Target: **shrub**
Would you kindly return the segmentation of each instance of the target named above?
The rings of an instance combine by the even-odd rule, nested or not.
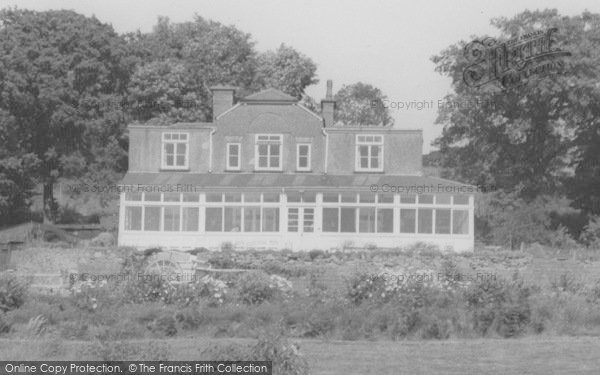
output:
[[[275,333],[268,333],[259,338],[258,343],[251,349],[251,357],[256,360],[272,361],[272,374],[305,375],[309,374],[309,368],[307,360],[300,354],[300,349],[298,345],[294,343],[290,343],[279,331]]]
[[[10,331],[11,327],[10,323],[7,320],[4,313],[0,313],[0,335],[1,335]]]
[[[240,301],[246,304],[258,304],[275,299],[277,297],[284,296],[291,291],[291,283],[284,278],[275,275],[269,276],[265,273],[260,271],[256,271],[242,274],[237,282]]]
[[[0,309],[2,312],[6,312],[17,309],[22,306],[25,301],[25,298],[27,290],[27,285],[15,275],[9,272],[0,273]]]
[[[313,249],[308,252],[309,257],[311,261],[313,261],[318,258],[323,256],[326,253],[322,250],[318,249]]]

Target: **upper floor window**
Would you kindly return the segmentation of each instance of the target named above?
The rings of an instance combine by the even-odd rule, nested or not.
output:
[[[356,171],[364,171],[379,172],[383,171],[383,135],[356,135]]]
[[[258,134],[256,137],[256,145],[255,166],[256,170],[273,170],[277,171],[282,170],[281,156],[282,152],[282,135],[276,135]]]
[[[297,167],[296,165],[298,171],[310,171],[311,163],[311,144],[298,144],[297,147]]]
[[[189,150],[188,143],[188,133],[162,133],[162,169],[188,169],[188,154]]]
[[[227,143],[227,170],[240,170],[240,158],[241,144],[237,143]]]

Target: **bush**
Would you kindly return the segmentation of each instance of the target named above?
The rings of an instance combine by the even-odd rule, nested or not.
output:
[[[5,313],[9,311],[17,309],[22,306],[25,301],[25,298],[27,290],[27,285],[15,275],[9,272],[0,273],[0,310]]]
[[[287,280],[281,277],[274,275],[270,276],[261,271],[256,271],[242,274],[237,282],[239,298],[244,304],[259,304],[267,301],[271,301],[278,297],[284,296],[291,291],[291,283]]]

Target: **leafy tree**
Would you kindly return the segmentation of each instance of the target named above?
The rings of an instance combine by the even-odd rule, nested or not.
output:
[[[491,22],[501,33],[496,40],[505,41],[535,31],[559,28],[554,37],[553,47],[572,53],[570,57],[565,57],[558,62],[564,67],[558,74],[533,75],[520,86],[505,88],[491,84],[475,88],[466,84],[463,73],[470,63],[464,54],[468,42],[462,41],[449,47],[432,58],[438,72],[450,78],[453,92],[446,97],[446,105],[440,109],[436,123],[444,126],[442,135],[436,142],[442,153],[442,164],[448,171],[446,176],[477,184],[492,184],[503,189],[518,189],[523,197],[530,199],[540,193],[553,193],[561,190],[561,178],[575,169],[577,177],[597,173],[592,161],[599,156],[590,150],[598,139],[590,136],[600,130],[600,89],[598,84],[600,69],[600,16],[587,12],[577,16],[560,16],[556,10],[525,11],[512,18],[495,18]],[[600,189],[590,187],[577,194],[582,196],[599,195]],[[586,168],[576,167],[587,160]]]
[[[359,82],[351,85],[345,85],[336,93],[334,97],[336,101],[335,118],[336,122],[340,122],[347,126],[370,125],[380,126],[393,125],[393,120],[389,113],[389,109],[383,105],[387,97],[377,88],[369,84]]]
[[[119,103],[126,89],[133,62],[123,39],[116,34],[110,26],[71,11],[50,11],[40,12],[16,9],[0,10],[0,50],[0,109],[1,149],[17,160],[13,164],[24,166],[37,166],[34,171],[28,171],[43,187],[44,217],[46,221],[53,221],[56,216],[57,205],[54,199],[53,186],[59,177],[68,175],[79,176],[84,174],[89,164],[98,158],[97,152],[106,148],[102,141],[116,142],[120,147],[124,146],[117,133],[122,132],[124,120],[118,108],[106,107],[107,103]],[[121,148],[121,155],[105,155],[117,160],[124,155]]]

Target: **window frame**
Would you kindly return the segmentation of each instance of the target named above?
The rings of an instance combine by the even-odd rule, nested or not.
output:
[[[255,135],[255,167],[254,165],[256,171],[283,171],[283,134],[276,134],[262,133]],[[276,137],[279,139],[279,143],[277,143],[279,146],[279,167],[271,167],[271,158],[270,147],[268,148],[267,159],[267,167],[260,167],[260,163],[259,161],[260,157],[259,152],[259,137]],[[276,143],[268,143],[269,146]],[[272,141],[270,139],[266,141]]]
[[[356,134],[355,139],[355,172],[384,172],[384,135],[378,134]],[[365,168],[361,167],[361,162],[360,147],[363,146],[368,146],[368,167]],[[380,151],[378,156],[379,166],[378,168],[374,168],[371,166],[372,150],[371,152],[373,146],[379,147]],[[365,137],[379,137],[380,141],[367,141]],[[359,140],[364,137],[365,140]]]
[[[240,171],[241,169],[241,143],[233,142],[231,143],[227,143],[226,146],[226,170],[229,171]],[[231,146],[237,146],[237,166],[233,166],[230,164],[231,152]]]
[[[311,171],[312,145],[309,143],[298,143],[296,149],[296,170],[299,171]],[[300,159],[301,157],[300,152],[300,148],[302,147],[305,146],[308,148],[306,157],[307,159],[307,163],[306,167],[301,167],[300,164]]]
[[[170,131],[166,131],[161,133],[161,169],[166,170],[189,170],[189,148],[190,132]],[[177,166],[177,144],[185,144],[184,166]],[[166,148],[167,144],[174,144],[173,165],[167,165],[167,155]],[[182,135],[186,135],[186,141],[169,139],[170,140],[165,139],[167,135],[175,135],[173,134]]]

